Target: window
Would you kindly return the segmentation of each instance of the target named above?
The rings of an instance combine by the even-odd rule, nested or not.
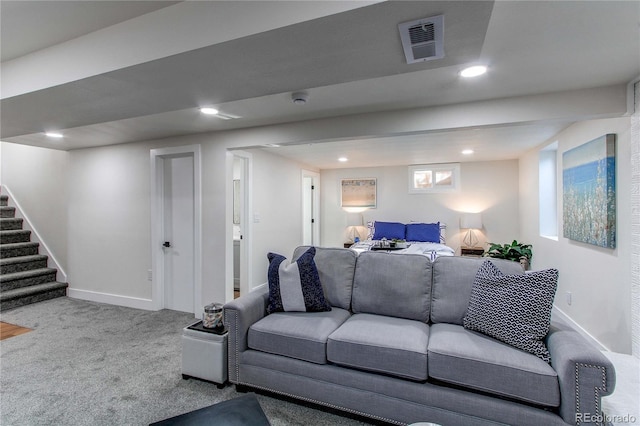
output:
[[[448,164],[441,164],[421,165],[409,166],[409,193],[414,194],[437,192],[454,192],[459,190],[460,163],[450,163]]]
[[[557,239],[558,234],[557,217],[557,151],[558,143],[556,142],[542,149],[539,154],[539,231],[541,236]]]

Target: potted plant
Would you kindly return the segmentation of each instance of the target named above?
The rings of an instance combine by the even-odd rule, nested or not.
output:
[[[489,243],[489,248],[485,254],[485,256],[490,257],[510,260],[519,262],[526,271],[529,267],[532,256],[532,245],[519,243],[515,240],[510,244],[503,244]]]

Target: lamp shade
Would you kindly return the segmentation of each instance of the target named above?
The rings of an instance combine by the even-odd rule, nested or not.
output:
[[[461,216],[460,223],[460,229],[481,229],[483,225],[482,224],[481,213],[465,213]]]

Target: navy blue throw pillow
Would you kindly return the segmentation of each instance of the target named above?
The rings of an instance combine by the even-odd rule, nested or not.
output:
[[[525,274],[505,275],[490,261],[486,260],[476,273],[466,315],[463,320],[463,326],[468,329],[481,332],[515,347],[533,354],[550,363],[550,354],[544,342],[544,338],[549,332],[552,306],[557,287],[558,269],[548,269]]]
[[[284,256],[273,253],[268,253],[269,266],[268,270],[269,302],[267,309],[268,314],[275,312],[313,312],[330,311],[331,307],[326,301],[314,258],[316,252],[315,247],[311,247],[294,262],[290,263]]]

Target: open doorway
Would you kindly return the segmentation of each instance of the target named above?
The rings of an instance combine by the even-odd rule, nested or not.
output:
[[[233,212],[232,216],[233,236],[233,289],[234,299],[243,294],[248,293],[251,280],[250,260],[251,250],[251,223],[249,219],[251,208],[251,181],[252,159],[251,154],[241,151],[233,151],[232,196]]]
[[[320,177],[319,173],[306,170],[302,170],[302,209],[303,239],[302,244],[320,246],[320,234],[319,211],[320,207],[319,203],[320,195]]]

